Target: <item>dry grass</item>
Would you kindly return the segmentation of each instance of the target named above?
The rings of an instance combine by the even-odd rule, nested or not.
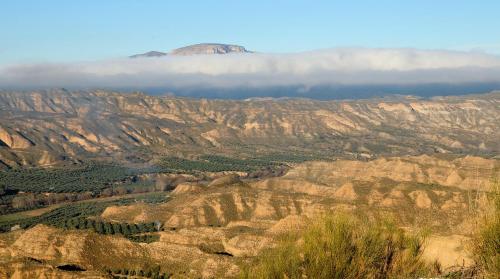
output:
[[[500,278],[500,183],[497,181],[494,185],[490,196],[489,196],[486,208],[478,217],[478,225],[471,242],[471,252],[476,264],[475,269],[478,271],[480,278]]]
[[[243,268],[242,278],[344,278],[413,278],[429,276],[437,272],[432,265],[428,264],[422,260],[422,253],[423,237],[419,235],[409,235],[389,222],[373,222],[361,221],[352,216],[345,215],[324,216],[312,223],[302,232],[296,235],[288,234],[281,239],[276,247],[266,250],[251,264]]]

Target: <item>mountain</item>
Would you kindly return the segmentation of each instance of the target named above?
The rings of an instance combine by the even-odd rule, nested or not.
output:
[[[203,43],[201,44],[197,44],[179,48],[175,49],[170,52],[171,55],[194,55],[215,54],[241,53],[248,53],[252,52],[247,50],[242,46],[225,44],[209,43]]]
[[[196,44],[183,47],[175,49],[168,53],[168,55],[178,55],[182,56],[193,55],[224,54],[233,53],[251,53],[251,51],[246,50],[245,47],[236,45],[225,44],[211,43],[204,43],[200,44]],[[159,57],[166,56],[167,53],[156,51],[151,51],[141,54],[132,55],[130,58]]]
[[[153,57],[157,57],[166,56],[167,54],[167,53],[156,51],[150,51],[145,53],[139,54],[138,54],[130,56],[130,58],[136,58]]]
[[[31,92],[0,92],[0,167],[31,166],[49,165],[66,161],[76,161],[94,157],[109,158],[123,162],[132,159],[147,162],[159,155],[184,153],[189,154],[245,154],[250,157],[265,154],[311,154],[339,158],[370,158],[386,155],[413,155],[425,153],[486,154],[492,157],[500,154],[500,110],[500,92],[458,97],[437,97],[426,99],[403,97],[346,101],[321,101],[306,99],[280,99],[214,100],[148,96],[140,93],[129,94],[101,91],[76,91],[54,90]]]

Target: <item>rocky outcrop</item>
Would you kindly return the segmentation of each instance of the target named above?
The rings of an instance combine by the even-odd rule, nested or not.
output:
[[[202,244],[209,245],[221,240],[215,237],[209,238],[198,238],[198,245],[182,242],[182,234],[178,233],[176,237],[172,237],[167,233],[160,233],[160,241],[149,244],[135,243],[119,235],[109,236],[96,234],[88,231],[66,230],[58,229],[42,225],[38,225],[21,234],[7,249],[11,251],[14,262],[0,263],[0,269],[15,278],[27,278],[19,276],[30,275],[36,276],[43,275],[47,278],[109,278],[106,270],[124,269],[131,270],[146,270],[153,267],[159,267],[161,273],[168,273],[191,274],[187,277],[207,278],[235,276],[239,270],[237,266],[221,255],[202,252],[198,246]],[[63,272],[62,266],[74,266],[83,271],[75,272]],[[185,238],[194,240],[195,235],[200,235],[194,230],[185,234]],[[36,263],[35,268],[31,265],[22,264],[23,260],[30,259]],[[189,268],[186,267],[186,263],[190,263]],[[208,234],[205,230],[202,235]],[[22,263],[16,264],[15,260]]]
[[[33,145],[30,141],[26,139],[23,135],[16,131],[9,131],[5,129],[0,126],[0,146],[3,145],[13,149],[26,149]]]

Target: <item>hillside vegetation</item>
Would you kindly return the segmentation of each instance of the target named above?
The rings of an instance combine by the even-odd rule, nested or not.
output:
[[[477,272],[479,276],[484,276],[488,278],[494,278],[500,275],[500,184],[498,181],[494,186],[485,209],[478,218],[478,225],[471,242],[471,252],[475,261],[476,266],[468,272],[473,274]]]
[[[423,245],[424,240],[422,236],[407,234],[390,222],[370,222],[366,220],[360,221],[353,216],[343,215],[334,215],[318,218],[303,231],[299,233],[284,235],[276,247],[266,250],[254,260],[255,262],[246,267],[242,273],[241,278],[273,278],[277,279],[286,278],[296,279],[303,278],[334,278],[338,279],[361,278],[413,278],[430,276],[440,271],[422,259]]]

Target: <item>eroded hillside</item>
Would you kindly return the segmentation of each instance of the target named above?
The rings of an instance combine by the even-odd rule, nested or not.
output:
[[[60,90],[45,92],[0,92],[0,166],[42,166],[64,161],[98,157],[110,157],[124,161],[134,161],[147,162],[159,154],[176,154],[180,152],[229,154],[234,153],[251,155],[273,152],[320,153],[338,157],[355,158],[382,155],[402,155],[428,153],[466,153],[498,155],[500,148],[500,93],[431,99],[401,98],[346,101],[318,101],[303,99],[253,99],[241,101],[192,99],[148,96],[141,94],[123,94],[99,91],[87,92],[71,92]]]
[[[471,217],[482,209],[495,179],[499,179],[500,125],[500,93],[427,99],[404,97],[349,101],[321,101],[298,99],[211,100],[148,96],[140,93],[126,94],[99,91],[77,92],[55,90],[35,92],[0,92],[0,169],[0,264],[0,277],[93,278],[232,278],[238,276],[242,265],[277,242],[281,234],[302,229],[318,216],[343,212],[367,220],[391,220],[406,231],[430,233],[425,246],[425,258],[430,261],[438,259],[447,270],[471,262],[465,248],[474,226]]]
[[[413,157],[388,157],[365,162],[346,160],[327,162],[313,161],[296,165],[283,176],[257,179],[243,178],[236,174],[220,174],[210,181],[181,182],[168,194],[169,200],[158,203],[141,202],[109,205],[94,216],[87,216],[82,226],[70,227],[39,224],[0,235],[0,258],[6,274],[16,274],[20,277],[31,275],[55,278],[77,274],[81,277],[118,275],[145,274],[167,274],[177,278],[206,278],[237,277],[242,262],[276,243],[278,234],[303,228],[310,218],[334,212],[348,212],[364,218],[389,218],[408,231],[430,230],[431,234],[426,243],[425,256],[429,261],[439,259],[445,269],[470,263],[470,259],[464,248],[473,225],[469,220],[473,211],[481,206],[494,178],[498,178],[498,160],[469,156],[452,159],[424,155]],[[159,223],[159,229],[145,233],[157,236],[153,242],[134,242],[121,228],[112,235],[88,225],[90,220],[112,224],[138,224]],[[60,268],[69,265],[83,270],[68,272]]]

